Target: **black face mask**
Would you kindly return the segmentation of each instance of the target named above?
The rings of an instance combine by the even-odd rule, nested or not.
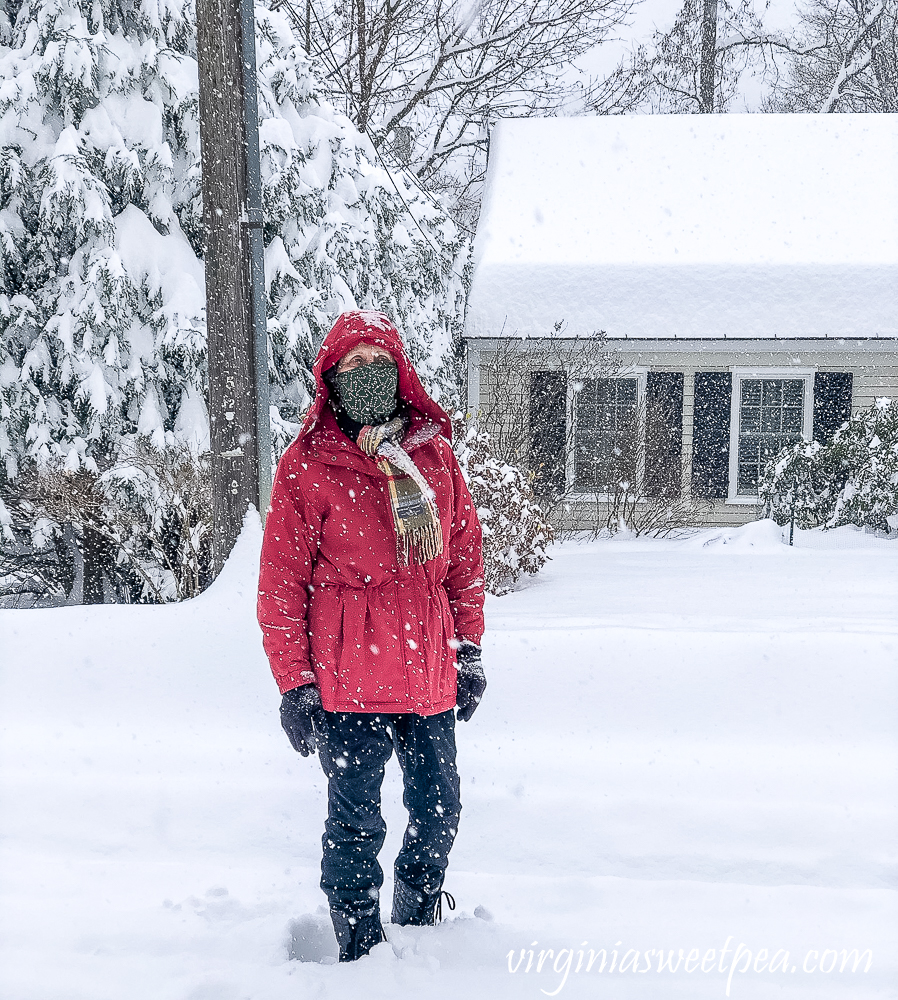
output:
[[[376,361],[341,373],[336,372],[332,375],[331,380],[341,408],[353,420],[364,425],[380,424],[390,419],[397,407],[398,367],[394,361]]]

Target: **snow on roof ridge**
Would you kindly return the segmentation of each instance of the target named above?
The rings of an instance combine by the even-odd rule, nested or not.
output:
[[[895,176],[898,171],[898,115],[807,115],[737,114],[708,116],[669,115],[507,119],[499,122],[492,135],[486,191],[478,233],[477,262],[580,263],[898,263],[898,191],[886,185],[858,184],[858,177]]]
[[[672,115],[505,119],[493,131],[466,326],[468,336],[495,335],[505,321],[518,335],[547,336],[560,319],[579,335],[599,328],[616,337],[795,337],[896,335],[898,322],[893,303],[898,282],[898,186],[858,182],[859,178],[898,177],[898,115],[789,115],[739,114],[707,116]]]

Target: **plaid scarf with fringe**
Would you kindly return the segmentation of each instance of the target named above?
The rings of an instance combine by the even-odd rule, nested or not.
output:
[[[397,552],[400,564],[407,566],[413,557],[422,563],[433,559],[443,551],[443,539],[441,525],[433,491],[409,455],[401,446],[406,424],[401,416],[385,423],[363,427],[356,439],[360,449],[373,458],[387,479],[397,543]]]

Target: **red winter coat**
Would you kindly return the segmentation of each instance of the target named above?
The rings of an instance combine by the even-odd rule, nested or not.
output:
[[[449,441],[452,427],[444,411],[426,394],[403,348],[398,332],[383,313],[344,312],[324,341],[313,369],[318,394],[298,435],[278,464],[262,546],[258,606],[264,646],[281,693],[313,681],[318,684],[324,709],[331,711],[435,714],[454,707],[456,700],[455,653],[449,641],[463,637],[479,643],[483,632],[483,576],[481,527]],[[368,455],[338,429],[322,374],[362,340],[390,351],[399,368],[399,396],[408,404],[411,421],[403,445],[435,492],[444,538],[443,554],[425,563],[400,566],[386,478]]]

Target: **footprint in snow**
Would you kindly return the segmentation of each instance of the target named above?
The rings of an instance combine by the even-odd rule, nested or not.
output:
[[[291,921],[288,926],[289,937],[287,943],[288,958],[292,960],[325,964],[332,964],[338,962],[339,950],[329,915],[326,911],[313,914],[304,914]]]

